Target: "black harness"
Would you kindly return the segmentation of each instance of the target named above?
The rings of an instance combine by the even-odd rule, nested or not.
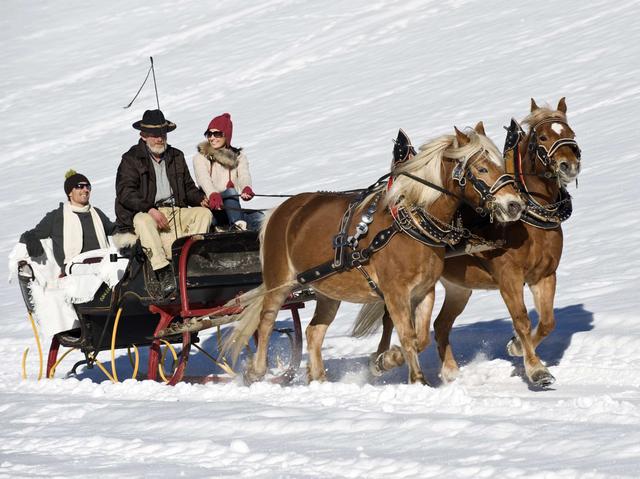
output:
[[[463,237],[469,237],[469,231],[463,228],[460,222],[455,226],[445,224],[428,214],[424,209],[417,206],[406,206],[402,201],[390,209],[394,220],[391,226],[378,232],[366,248],[358,249],[360,237],[365,235],[376,211],[378,202],[383,194],[386,181],[392,174],[387,174],[367,189],[360,192],[356,198],[350,203],[341,220],[339,232],[333,239],[334,259],[307,270],[297,275],[297,280],[302,286],[340,272],[356,269],[363,275],[370,287],[380,298],[384,299],[383,293],[364,267],[374,253],[385,247],[394,236],[400,232],[423,244],[432,247],[451,247],[459,243]],[[514,181],[510,175],[501,175],[491,187],[474,175],[461,161],[453,171],[453,177],[462,190],[468,180],[480,196],[479,206],[475,206],[462,197],[426,180],[405,172],[400,172],[396,177],[405,176],[424,185],[468,203],[479,213],[484,214],[489,213],[492,220],[495,207],[495,192]],[[366,198],[374,194],[357,227],[353,236],[348,234],[355,212]]]
[[[527,194],[523,195],[526,203],[526,207],[521,217],[521,221],[538,228],[545,229],[553,229],[557,227],[571,216],[572,212],[572,205],[571,196],[565,187],[561,187],[559,191],[559,196],[556,202],[547,205],[543,205],[536,201],[531,194]]]
[[[343,271],[347,271],[356,268],[365,278],[371,289],[383,298],[382,292],[363,266],[368,262],[372,254],[387,245],[393,236],[399,231],[393,222],[392,226],[378,232],[367,248],[358,249],[360,237],[365,235],[368,231],[368,225],[372,223],[374,214],[377,210],[377,204],[383,192],[384,182],[390,175],[385,175],[373,185],[363,191],[350,203],[341,220],[339,232],[333,237],[334,259],[307,270],[297,275],[297,280],[302,286]],[[374,195],[356,227],[355,235],[348,235],[354,214],[365,199],[372,194]]]

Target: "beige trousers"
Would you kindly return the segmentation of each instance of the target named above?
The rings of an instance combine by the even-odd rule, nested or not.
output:
[[[209,209],[202,207],[181,208],[161,207],[157,209],[165,215],[169,223],[169,229],[159,230],[156,221],[147,213],[138,213],[134,216],[133,221],[135,232],[139,236],[141,244],[154,270],[161,269],[169,264],[172,255],[171,248],[174,241],[183,236],[208,232],[212,219],[212,214]]]

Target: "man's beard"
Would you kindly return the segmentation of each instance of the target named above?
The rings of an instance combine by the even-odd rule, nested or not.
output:
[[[151,145],[147,143],[147,145],[149,149],[153,154],[158,155],[162,155],[166,150],[167,146],[166,142],[161,145]]]

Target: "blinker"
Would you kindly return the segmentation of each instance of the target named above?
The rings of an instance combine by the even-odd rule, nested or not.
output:
[[[466,184],[466,180],[464,176],[464,170],[463,165],[460,161],[454,169],[452,173],[452,178],[460,184],[460,186],[464,186]]]

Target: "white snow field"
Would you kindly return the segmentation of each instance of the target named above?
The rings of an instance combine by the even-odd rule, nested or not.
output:
[[[404,127],[416,144],[481,120],[500,149],[505,139],[502,126],[529,113],[530,97],[553,106],[566,95],[569,120],[582,150],[583,165],[578,187],[570,185],[575,213],[564,225],[565,241],[555,301],[557,328],[538,351],[557,381],[548,391],[529,388],[519,361],[508,358],[504,347],[512,333],[511,321],[498,292],[476,292],[451,334],[462,368],[459,380],[446,386],[438,379],[439,364],[433,343],[420,358],[433,388],[407,384],[406,368],[370,381],[365,365],[379,338],[353,339],[349,334],[358,306],[344,304],[328,333],[324,349],[329,382],[307,385],[303,365],[291,386],[226,384],[168,386],[143,380],[111,384],[97,369],[81,371],[77,378],[61,379],[81,354],[73,352],[58,369],[58,379],[37,381],[35,344],[17,284],[6,284],[1,288],[0,381],[0,477],[269,477],[321,478],[436,477],[565,478],[640,477],[640,252],[639,195],[640,3],[629,0],[609,1],[521,2],[465,0],[327,1],[263,0],[259,1],[49,2],[4,0],[0,22],[0,193],[0,253],[6,257],[20,235],[64,199],[63,174],[71,167],[90,177],[94,188],[91,202],[113,217],[114,177],[122,153],[138,140],[131,124],[156,103],[149,83],[131,109],[123,109],[136,92],[154,56],[161,108],[178,127],[168,141],[191,157],[211,117],[226,111],[233,115],[235,145],[244,147],[250,161],[256,193],[279,194],[364,187],[387,172],[397,128]],[[189,365],[197,373],[212,372],[207,359],[194,352]],[[30,347],[27,380],[21,380],[20,361],[25,347]],[[255,198],[249,206],[266,208],[277,205],[280,199]],[[122,377],[129,370],[125,351],[118,351]],[[304,327],[313,313],[310,306],[302,311]],[[210,333],[201,335],[204,346],[215,343]]]

